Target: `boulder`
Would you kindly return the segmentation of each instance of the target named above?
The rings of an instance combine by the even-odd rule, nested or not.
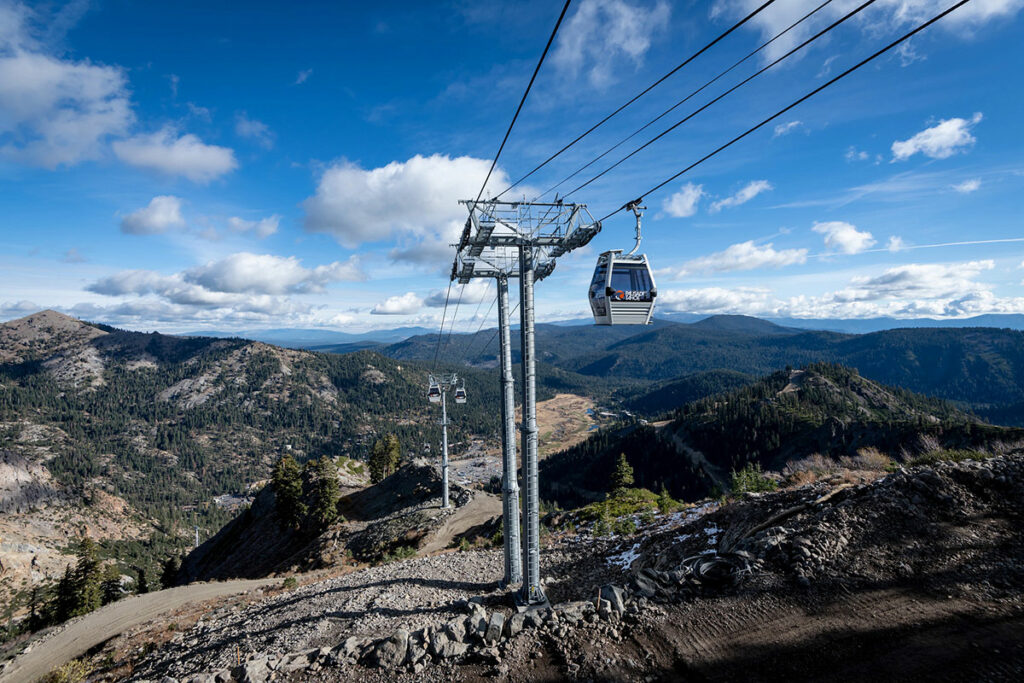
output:
[[[504,626],[505,618],[503,613],[495,612],[491,614],[484,637],[484,641],[491,646],[500,639]]]
[[[600,587],[600,598],[608,602],[613,611],[621,615],[625,610],[625,592],[621,587],[611,584]]]
[[[400,629],[389,638],[378,642],[372,651],[371,660],[378,667],[390,670],[399,667],[405,660],[408,652],[409,632],[404,629]]]
[[[260,658],[248,661],[232,670],[232,675],[234,679],[240,683],[263,683],[268,680],[270,673],[266,658]]]

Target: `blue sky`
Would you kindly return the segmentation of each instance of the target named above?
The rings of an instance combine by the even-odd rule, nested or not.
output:
[[[352,331],[438,322],[455,238],[466,216],[457,199],[474,197],[562,5],[558,2],[272,3],[131,3],[122,1],[21,4],[0,0],[0,320],[48,307],[134,329],[186,330],[321,326]],[[944,20],[647,198],[644,249],[653,259],[663,310],[801,317],[962,317],[986,313],[1024,313],[1024,160],[1022,154],[1024,0],[973,0]],[[673,67],[760,3],[749,0],[682,1],[576,0],[571,8],[488,187],[495,193]],[[597,217],[613,210],[951,4],[934,0],[881,0],[707,110],[569,199],[586,203]],[[551,186],[811,10],[821,0],[778,0],[743,27],[526,181],[512,196],[528,198]],[[587,315],[586,288],[597,252],[631,245],[632,219],[618,213],[589,247],[561,259],[554,275],[538,287],[539,315],[548,320]],[[697,108],[861,3],[836,0],[621,149],[621,153]],[[476,329],[494,291],[481,285],[466,289],[456,329]]]

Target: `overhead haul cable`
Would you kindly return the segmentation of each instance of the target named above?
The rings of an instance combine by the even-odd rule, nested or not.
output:
[[[637,154],[644,149],[704,111],[741,87],[775,66],[868,7],[878,0],[867,0],[853,10],[757,71],[661,132],[591,178],[564,195],[563,199],[586,187]]]
[[[956,10],[972,0],[961,0],[955,4],[931,19],[921,24],[907,33],[803,96],[789,105],[714,150],[692,164],[646,191],[637,198],[630,201],[600,219],[599,223],[626,209],[630,204],[641,201],[647,196],[659,190],[702,163],[716,155],[799,105],[880,56],[886,53]]]
[[[535,197],[530,201],[536,201],[545,195],[553,191],[606,156],[613,151],[639,134],[689,100],[759,53],[834,1],[835,0],[825,0],[822,3],[783,30],[736,62],[731,66],[674,104],[663,112],[599,155]]]
[[[571,0],[566,0],[556,23],[538,62],[500,145],[472,207],[470,208],[471,212],[480,200],[506,143],[521,111],[534,82],[570,5]],[[448,284],[439,332],[437,346],[435,351],[434,364],[436,369],[437,360],[441,350],[441,340],[443,336],[445,319],[451,291],[451,278]],[[460,291],[460,296],[453,313],[448,339],[450,338],[462,296]],[[447,338],[444,345],[447,350],[448,342]]]
[[[776,0],[768,0],[744,17],[738,22],[639,93],[560,149],[513,183],[494,198],[497,199],[517,186],[584,138],[677,72],[719,42],[745,24],[763,10],[773,4]]]

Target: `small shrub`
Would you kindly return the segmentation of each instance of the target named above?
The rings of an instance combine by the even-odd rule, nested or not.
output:
[[[83,681],[88,677],[92,670],[88,663],[82,660],[75,659],[55,669],[42,679],[42,683],[79,683]]]
[[[459,550],[464,552],[470,550],[471,546],[469,541],[467,537],[462,537],[459,544]]]
[[[653,524],[655,520],[655,516],[653,512],[648,509],[639,515],[639,519],[640,523],[646,526]]]
[[[763,474],[759,463],[748,463],[741,471],[732,471],[730,485],[732,491],[734,495],[738,495],[748,492],[765,492],[777,490],[777,483]]]
[[[612,529],[616,534],[626,536],[634,534],[637,530],[637,526],[632,517],[624,517],[616,520],[612,525]]]
[[[409,559],[416,556],[417,551],[415,547],[404,545],[397,546],[382,556],[381,562],[387,563]]]
[[[286,590],[290,590],[296,588],[298,584],[296,577],[286,577],[283,581],[282,588]]]

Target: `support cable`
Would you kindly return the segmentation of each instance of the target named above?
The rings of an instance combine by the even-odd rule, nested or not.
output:
[[[438,358],[441,347],[441,341],[443,334],[445,319],[451,291],[452,280],[449,280],[442,317],[440,325],[433,363],[433,370],[436,371],[437,369]]]
[[[738,29],[762,11],[775,2],[775,0],[767,0],[731,27],[649,86],[581,134],[509,186],[495,197],[496,200],[514,188],[598,128],[642,97],[719,42]]]
[[[972,0],[961,0],[949,8],[900,37],[874,53],[803,96],[786,107],[737,136],[677,173],[656,185],[633,200],[598,220],[601,222],[626,209],[630,203],[641,200],[646,196],[655,192],[674,181],[700,164],[716,155],[799,105],[880,56],[886,53],[956,10]]]
[[[799,19],[723,71],[654,118],[617,143],[546,190],[534,197],[531,201],[534,202],[553,191],[609,154],[694,97],[707,88],[762,51],[776,41],[824,8],[834,0],[825,0],[823,2]]]
[[[472,346],[476,338],[480,333],[484,324],[493,310],[498,298],[497,293],[491,301],[489,308],[481,320],[477,330],[470,338],[466,346],[464,347],[463,352],[458,362],[459,365],[468,358],[469,350]],[[481,299],[481,304],[483,300]]]
[[[661,132],[591,178],[564,195],[564,199],[586,187],[666,135],[679,127],[752,80],[756,78],[857,14],[878,0],[866,0],[862,4],[792,49],[708,102],[685,117]]]

